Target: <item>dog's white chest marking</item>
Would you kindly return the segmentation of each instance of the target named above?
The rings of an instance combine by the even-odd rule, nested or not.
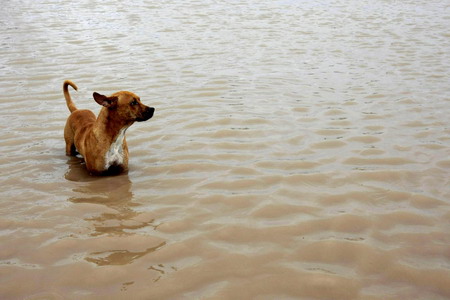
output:
[[[124,158],[123,144],[127,128],[122,128],[116,138],[111,145],[105,156],[105,169],[108,169],[110,166],[115,165],[119,165],[123,164]]]

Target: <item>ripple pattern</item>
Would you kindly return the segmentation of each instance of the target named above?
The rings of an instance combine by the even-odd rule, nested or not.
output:
[[[186,1],[37,1],[5,2],[1,18],[0,101],[0,299],[14,299],[438,299],[450,299],[450,96],[450,6],[444,1],[323,0],[237,1],[190,0]],[[112,93],[118,90],[130,90],[140,95],[143,102],[157,108],[152,120],[134,125],[126,132],[130,153],[130,173],[113,177],[89,177],[80,158],[64,157],[63,129],[68,113],[61,90],[63,80],[72,79],[80,89],[71,94],[77,106],[99,112],[91,92]]]

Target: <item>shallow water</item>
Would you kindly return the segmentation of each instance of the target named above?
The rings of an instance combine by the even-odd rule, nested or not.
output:
[[[450,30],[450,7],[446,1],[340,0],[300,1],[163,1],[20,1],[2,2],[0,42],[0,125],[2,136],[0,143],[0,299],[430,299],[450,299]],[[130,153],[130,172],[126,175],[101,178],[88,176],[80,159],[64,156],[63,126],[69,113],[61,91],[64,79],[74,80],[80,91],[70,91],[77,106],[99,112],[91,92],[109,94],[119,90],[130,90],[140,95],[143,102],[157,109],[152,120],[134,125],[126,132]]]

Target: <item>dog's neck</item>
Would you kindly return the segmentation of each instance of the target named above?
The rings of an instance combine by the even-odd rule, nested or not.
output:
[[[95,123],[95,128],[94,133],[95,131],[97,137],[101,137],[104,140],[109,144],[116,142],[117,138],[121,135],[123,140],[126,129],[131,126],[134,122],[127,122],[116,119],[111,118],[110,114],[107,108],[102,108],[99,114]]]

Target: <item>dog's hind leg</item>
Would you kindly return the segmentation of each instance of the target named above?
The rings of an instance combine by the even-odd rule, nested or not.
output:
[[[69,156],[76,156],[77,154],[76,148],[74,142],[74,134],[68,123],[67,123],[64,130],[64,137],[66,145],[66,155]]]

